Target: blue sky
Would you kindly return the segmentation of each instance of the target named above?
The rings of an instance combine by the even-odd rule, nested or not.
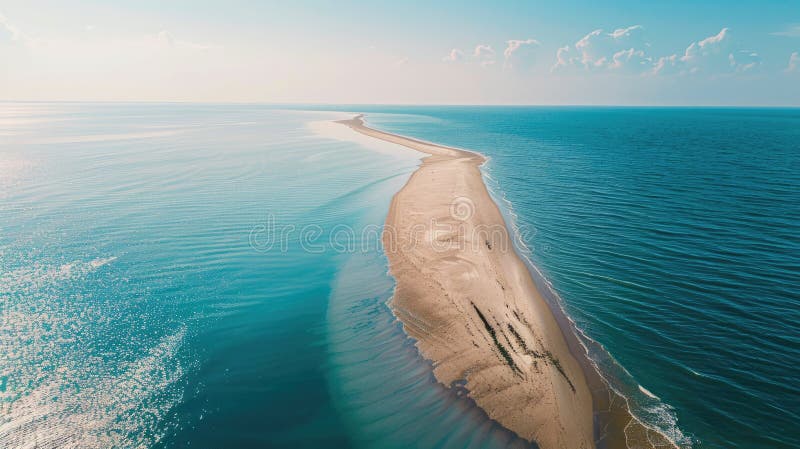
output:
[[[356,103],[733,105],[800,105],[800,1],[684,1],[436,2],[258,1],[70,1],[4,0],[0,5],[0,100],[95,100]]]

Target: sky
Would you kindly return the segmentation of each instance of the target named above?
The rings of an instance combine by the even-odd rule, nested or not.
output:
[[[160,0],[0,0],[0,101],[154,101],[365,104],[507,104],[800,106],[800,0],[544,1],[350,1]]]

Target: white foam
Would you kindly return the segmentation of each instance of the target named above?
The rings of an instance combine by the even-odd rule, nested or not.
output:
[[[685,369],[694,375],[700,377],[709,377],[689,367],[685,366],[684,367]]]
[[[108,264],[116,260],[118,258],[115,256],[111,256],[113,257],[95,259],[89,262],[89,265],[93,268],[97,268]]]
[[[659,400],[660,398],[654,394],[650,391],[645,388],[641,385],[638,385],[639,390],[646,395],[651,398]]]
[[[637,383],[638,388],[648,399],[646,405],[637,403],[640,407],[638,409],[631,407],[631,399],[622,391],[613,384],[599,362],[592,357],[588,344],[597,345],[611,363],[627,377],[626,382],[632,382],[633,376],[627,369],[616,361],[602,344],[591,338],[575,321],[566,311],[564,302],[550,281],[533,261],[533,252],[523,239],[521,233],[521,229],[518,225],[518,217],[511,202],[500,187],[498,182],[487,173],[491,168],[485,163],[482,170],[484,178],[491,182],[486,183],[490,193],[496,203],[504,205],[501,209],[514,235],[513,241],[518,253],[525,262],[537,275],[554,299],[563,314],[570,323],[571,328],[577,333],[579,342],[590,362],[608,388],[614,392],[625,401],[627,409],[633,418],[629,426],[634,422],[665,437],[677,447],[687,449],[692,447],[692,440],[682,433],[677,423],[677,416],[671,406],[660,401],[658,397]]]

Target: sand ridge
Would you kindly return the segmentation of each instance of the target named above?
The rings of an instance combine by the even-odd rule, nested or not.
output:
[[[543,449],[571,449],[594,448],[592,396],[581,368],[570,352],[564,336],[548,306],[537,290],[526,267],[514,250],[501,212],[490,196],[478,168],[486,159],[478,154],[375,130],[365,126],[361,116],[339,122],[360,133],[408,147],[428,154],[406,184],[392,199],[382,243],[398,286],[390,304],[408,334],[417,340],[417,345],[423,356],[433,362],[436,379],[447,386],[463,383],[476,403],[493,419],[522,437],[535,442]]]

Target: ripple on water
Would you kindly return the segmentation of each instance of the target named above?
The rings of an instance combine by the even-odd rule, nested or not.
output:
[[[449,389],[436,382],[430,363],[422,359],[413,343],[407,336],[387,305],[393,290],[393,282],[388,275],[386,260],[380,254],[357,254],[350,257],[338,272],[330,302],[328,316],[331,375],[331,388],[338,406],[343,410],[356,447],[385,448],[467,447],[474,448],[526,448],[535,447],[495,423],[457,388]]]
[[[91,274],[114,262],[117,258],[112,256],[73,261],[49,266],[40,263],[12,270],[0,276],[0,296],[4,301],[0,324],[0,375],[3,381],[0,390],[0,439],[5,447],[73,448],[144,447],[151,445],[163,435],[162,419],[182,398],[181,382],[185,367],[177,355],[186,336],[186,327],[180,327],[158,339],[151,346],[114,358],[101,348],[103,343],[92,338],[90,329],[106,325],[121,317],[120,311],[113,311],[113,306],[87,302],[84,294],[74,294]]]

